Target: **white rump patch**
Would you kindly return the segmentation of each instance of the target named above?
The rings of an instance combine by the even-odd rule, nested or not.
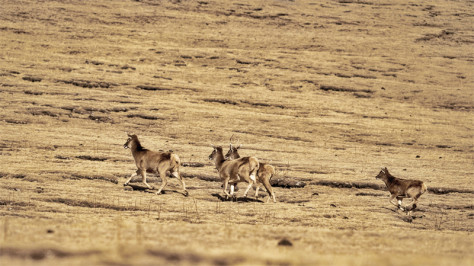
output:
[[[255,182],[256,182],[256,178],[254,174],[252,174],[251,176],[250,174],[250,179],[254,181]]]

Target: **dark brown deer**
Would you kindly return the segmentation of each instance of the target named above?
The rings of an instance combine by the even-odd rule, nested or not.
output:
[[[409,180],[405,179],[397,178],[390,174],[387,168],[383,168],[375,178],[382,180],[386,184],[387,188],[391,194],[390,202],[399,208],[400,210],[405,211],[409,214],[413,210],[416,208],[416,204],[419,198],[423,193],[427,191],[427,187],[422,181],[416,180]],[[409,205],[402,206],[402,200],[405,198],[409,198],[412,200],[410,208],[406,207]],[[398,202],[394,202],[395,198]]]
[[[276,203],[275,195],[271,186],[270,181],[275,173],[275,169],[272,165],[265,163],[260,162],[257,174],[255,196],[257,199],[260,185],[263,185],[267,191],[269,195],[267,202],[272,198],[274,203]],[[241,146],[241,144],[238,146],[233,146],[231,141],[229,150],[225,156],[225,160],[232,160],[240,158],[238,150]]]
[[[125,149],[129,148],[131,151],[137,167],[138,169],[123,185],[127,185],[133,177],[139,174],[142,176],[142,181],[149,189],[153,189],[146,181],[146,172],[155,173],[159,174],[162,180],[162,183],[156,194],[160,194],[164,187],[167,185],[168,179],[167,173],[168,171],[179,180],[182,186],[184,195],[188,195],[185,185],[185,183],[180,174],[179,168],[180,166],[180,160],[177,154],[169,152],[159,152],[148,150],[142,146],[136,135],[128,134],[128,138],[124,146]]]
[[[239,159],[233,160],[225,160],[222,147],[218,146],[219,147],[213,147],[213,152],[209,156],[209,160],[214,161],[216,169],[218,170],[220,178],[223,182],[224,187],[223,190],[227,200],[230,196],[234,198],[234,185],[240,182],[245,182],[249,184],[243,196],[246,197],[249,190],[252,186],[256,180],[257,170],[258,172],[259,164],[258,159],[254,157],[244,157]],[[230,194],[226,191],[229,183],[231,183]]]

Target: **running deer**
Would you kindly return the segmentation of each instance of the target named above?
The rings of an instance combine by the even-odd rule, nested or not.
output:
[[[427,191],[427,187],[422,181],[416,180],[409,180],[405,179],[397,178],[390,174],[387,168],[383,168],[375,178],[382,180],[386,185],[390,193],[391,193],[390,202],[399,208],[400,210],[405,211],[409,214],[413,210],[417,207],[416,204],[419,198],[423,193]],[[404,206],[406,207],[402,207],[402,200],[405,198],[409,198],[412,200],[411,204],[412,204],[411,208],[407,208],[408,204]],[[394,202],[394,198],[398,200],[398,204]]]
[[[276,202],[275,195],[271,186],[270,181],[275,173],[275,169],[272,165],[265,163],[260,163],[259,168],[257,172],[256,187],[255,194],[255,198],[257,198],[260,187],[260,185],[263,185],[267,191],[269,195],[267,202],[270,202],[270,196],[275,204]],[[236,148],[231,141],[229,150],[225,156],[225,160],[232,160],[240,158],[238,150],[241,146],[241,143]]]
[[[188,195],[185,185],[185,183],[179,172],[180,162],[178,155],[170,152],[159,152],[148,150],[142,146],[136,135],[127,134],[128,138],[124,146],[125,149],[129,148],[131,151],[137,167],[138,169],[123,185],[127,185],[133,177],[139,174],[142,176],[142,181],[149,189],[153,189],[146,181],[146,175],[147,171],[151,173],[159,173],[162,180],[162,183],[156,194],[160,194],[163,189],[167,184],[168,180],[167,172],[170,171],[172,175],[178,179],[182,185],[184,196]]]
[[[222,147],[221,146],[213,147],[213,152],[209,156],[209,160],[214,161],[215,166],[218,171],[224,186],[223,190],[227,200],[230,196],[231,197],[235,198],[234,193],[234,185],[240,182],[246,182],[249,184],[243,196],[246,197],[249,190],[252,186],[256,180],[256,175],[259,167],[259,163],[257,158],[253,157],[245,157],[234,160],[225,160]],[[229,183],[231,184],[230,190],[230,194],[226,191]]]

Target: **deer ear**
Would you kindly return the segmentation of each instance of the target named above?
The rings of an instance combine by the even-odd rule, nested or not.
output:
[[[242,144],[238,144],[240,145],[236,148],[237,150],[240,149],[242,146]]]
[[[130,137],[132,137],[133,134],[132,134],[128,132],[127,131],[127,136]]]
[[[384,170],[387,174],[388,172],[388,170],[386,166],[384,169]]]

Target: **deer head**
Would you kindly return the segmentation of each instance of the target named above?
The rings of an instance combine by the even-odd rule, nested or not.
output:
[[[233,134],[230,139],[230,146],[229,150],[224,157],[225,157],[226,161],[228,159],[235,159],[240,158],[240,156],[238,152],[238,149],[240,149],[242,145],[241,146],[240,142],[238,146],[234,146],[232,143],[232,140],[234,136]]]
[[[131,142],[135,139],[137,139],[137,136],[135,134],[131,134],[127,132],[128,139],[127,140],[124,145],[123,145],[125,149],[130,148],[131,148]]]
[[[387,177],[389,173],[388,174],[388,170],[385,166],[385,168],[382,168],[378,175],[374,178],[378,179],[385,178]]]
[[[216,159],[216,157],[220,154],[222,154],[222,148],[221,146],[217,146],[211,145],[213,148],[213,152],[208,156],[209,160],[211,160],[211,161]]]

